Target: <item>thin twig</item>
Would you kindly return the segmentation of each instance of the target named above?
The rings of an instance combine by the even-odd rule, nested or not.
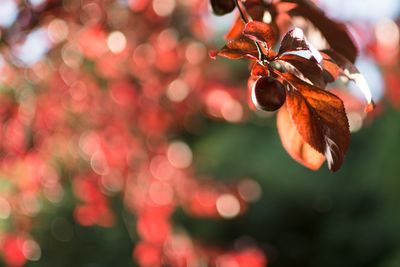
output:
[[[235,0],[235,4],[239,11],[241,18],[245,24],[248,22],[248,18],[247,20],[246,16],[243,11],[239,3],[239,0]]]

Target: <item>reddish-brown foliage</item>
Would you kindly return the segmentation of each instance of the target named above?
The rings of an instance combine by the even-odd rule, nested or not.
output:
[[[293,5],[286,3],[291,1],[276,2],[268,6],[257,0],[243,3],[236,1],[244,25],[242,32],[219,51],[212,54],[233,59],[246,58],[255,62],[252,67],[249,82],[253,102],[257,108],[268,111],[274,111],[285,103],[285,107],[278,117],[278,129],[284,147],[293,158],[311,169],[318,169],[325,158],[331,171],[339,170],[344,160],[349,144],[350,133],[349,126],[343,102],[335,95],[325,90],[327,84],[334,81],[342,76],[354,81],[360,88],[367,100],[366,110],[371,110],[373,106],[371,94],[364,78],[353,64],[357,51],[349,35],[343,25],[335,22],[326,17],[322,11],[309,1],[300,1]],[[334,50],[319,51],[309,44],[301,28],[293,28],[284,35],[280,43],[280,47],[277,53],[271,50],[275,43],[274,25],[265,23],[255,14],[251,14],[250,9],[255,5],[274,14],[278,13],[276,7],[281,7],[279,12],[303,16],[316,25]],[[236,22],[228,36],[232,37],[239,32],[240,24]],[[287,94],[279,93],[278,88],[286,88]],[[287,95],[284,102],[280,96]]]

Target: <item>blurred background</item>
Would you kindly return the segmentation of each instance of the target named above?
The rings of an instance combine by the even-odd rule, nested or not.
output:
[[[255,111],[249,108],[247,96],[248,61],[210,60],[207,51],[224,46],[224,36],[237,16],[235,12],[221,17],[213,16],[207,0],[0,0],[0,266],[82,266],[86,267],[129,266],[306,267],[363,266],[400,267],[400,114],[399,19],[400,3],[396,0],[325,0],[315,1],[330,17],[347,24],[360,50],[357,65],[369,83],[377,108],[367,116],[359,110],[357,90],[335,88],[348,102],[347,110],[352,133],[350,147],[342,169],[332,175],[325,166],[316,172],[307,169],[295,162],[283,149],[277,132],[274,114]],[[304,21],[293,19],[293,25],[303,25]],[[318,43],[318,38],[311,34],[309,40]]]

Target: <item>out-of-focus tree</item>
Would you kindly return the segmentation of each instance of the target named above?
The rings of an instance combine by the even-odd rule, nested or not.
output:
[[[270,120],[272,113],[255,111],[246,88],[246,65],[210,59],[208,55],[216,46],[213,42],[222,34],[211,12],[221,15],[236,11],[232,27],[226,37],[231,41],[220,51],[210,53],[231,58],[245,57],[253,60],[248,86],[256,97],[255,105],[271,111],[283,105],[278,114],[278,125],[283,145],[297,161],[313,169],[318,169],[326,158],[331,169],[335,171],[342,165],[348,145],[349,131],[358,130],[367,116],[362,101],[344,89],[351,79],[361,86],[369,104],[372,100],[360,74],[354,64],[358,50],[344,25],[330,19],[310,1],[264,1],[142,0],[116,1],[85,0],[79,1],[44,0],[28,1],[0,0],[0,243],[2,259],[7,266],[23,266],[29,262],[40,262],[52,257],[52,244],[36,233],[46,226],[57,241],[70,242],[84,253],[89,251],[76,236],[90,228],[100,232],[108,228],[126,229],[122,235],[133,261],[141,266],[227,266],[255,267],[267,265],[266,249],[251,238],[243,238],[232,244],[212,244],[193,236],[173,217],[183,213],[190,218],[222,220],[244,216],[250,204],[260,198],[261,186],[255,179],[245,177],[227,182],[199,173],[193,163],[195,156],[191,144],[217,121],[236,124],[248,121]],[[397,24],[391,21],[376,26],[375,38],[364,40],[363,49],[371,54],[382,67],[388,82],[388,99],[398,106],[398,47],[399,37]],[[271,97],[264,94],[272,83],[278,90],[278,103],[271,109]],[[296,117],[302,115],[296,105],[309,108],[307,119]],[[389,40],[384,34],[391,26],[397,34]],[[80,265],[79,259],[71,259],[65,266]],[[52,212],[61,214],[46,222],[47,215]],[[328,82],[334,82],[328,91],[321,90]],[[111,259],[107,265],[117,262],[125,267],[126,263]],[[297,128],[286,123],[292,119]],[[379,105],[372,117],[383,108]],[[253,92],[262,87],[261,93]]]
[[[253,187],[259,188],[255,181],[249,180],[250,190],[243,198],[236,186],[196,179],[192,166],[192,151],[184,140],[185,133],[198,134],[205,125],[203,111],[213,116],[233,122],[243,121],[245,114],[243,105],[244,93],[234,87],[222,84],[218,76],[228,74],[216,65],[209,65],[205,41],[210,40],[210,32],[208,3],[201,1],[55,1],[23,2],[6,1],[4,5],[9,9],[2,12],[10,19],[3,21],[1,32],[1,215],[2,219],[1,242],[3,261],[10,266],[23,266],[27,260],[37,261],[41,256],[41,246],[30,233],[39,222],[48,205],[60,205],[73,192],[73,220],[83,226],[112,227],[118,219],[110,203],[111,198],[119,198],[124,204],[124,214],[134,214],[135,220],[124,219],[132,240],[133,258],[142,266],[190,266],[221,261],[253,262],[253,266],[263,266],[266,262],[265,255],[252,244],[236,251],[202,246],[183,231],[171,224],[171,215],[178,206],[194,216],[217,218],[221,217],[230,218],[244,212]],[[70,219],[60,218],[52,226],[56,239],[70,240]]]

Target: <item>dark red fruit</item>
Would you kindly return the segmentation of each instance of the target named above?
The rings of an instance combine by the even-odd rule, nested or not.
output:
[[[254,84],[252,88],[251,95],[252,100],[256,108],[266,111],[275,111],[281,107],[284,103],[286,98],[286,90],[284,86],[277,80],[275,78],[263,76],[258,79]]]
[[[232,12],[235,7],[235,3],[234,0],[211,0],[211,5],[213,12],[217,15],[221,16],[226,14]]]

